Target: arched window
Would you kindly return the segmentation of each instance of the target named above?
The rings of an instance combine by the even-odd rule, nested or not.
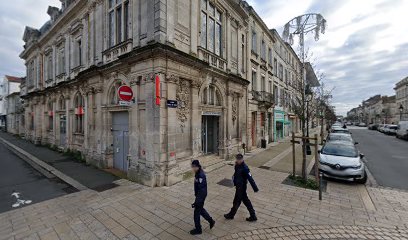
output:
[[[65,98],[62,96],[61,96],[58,101],[58,110],[65,110],[66,108]]]
[[[109,91],[109,104],[113,105],[117,105],[119,101],[118,96],[118,89],[121,85],[121,83],[119,82],[115,82],[112,86]]]
[[[203,90],[201,98],[201,103],[205,105],[220,106],[222,105],[221,98],[221,94],[219,90],[213,85],[210,85]]]
[[[79,133],[83,134],[84,132],[84,99],[80,92],[75,97],[74,101],[75,111],[75,129],[74,127],[75,133]]]
[[[48,112],[48,130],[51,131],[53,130],[54,123],[54,119],[53,102],[51,101],[49,101],[47,106]]]

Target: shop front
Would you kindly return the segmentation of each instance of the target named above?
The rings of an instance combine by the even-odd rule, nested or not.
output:
[[[285,136],[285,112],[281,110],[274,110],[274,141],[276,142],[283,139]]]

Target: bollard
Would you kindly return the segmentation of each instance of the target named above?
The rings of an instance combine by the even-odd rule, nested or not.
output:
[[[319,200],[322,200],[322,191],[323,179],[323,175],[320,171],[319,176]]]

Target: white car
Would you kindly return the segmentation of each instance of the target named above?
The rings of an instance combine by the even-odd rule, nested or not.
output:
[[[408,140],[408,121],[400,121],[398,125],[398,127],[396,133],[396,137],[402,139]]]
[[[324,176],[339,179],[347,180],[351,180],[360,183],[365,184],[367,180],[367,176],[364,161],[363,163],[362,159],[365,155],[359,153],[354,144],[348,143],[344,141],[328,141],[319,152],[319,169],[323,174]]]
[[[381,124],[380,126],[379,124],[378,131],[384,133],[385,129],[385,127],[388,125],[386,124]]]
[[[396,135],[397,129],[398,129],[398,125],[386,125],[388,126],[384,127],[384,133],[388,135]]]
[[[326,139],[326,142],[333,141],[343,141],[354,144],[358,144],[358,142],[355,142],[352,138],[350,134],[346,133],[332,133],[334,132],[330,133],[329,134]]]
[[[347,128],[337,127],[331,127],[333,128],[329,131],[332,133],[340,133],[351,134],[349,130]]]

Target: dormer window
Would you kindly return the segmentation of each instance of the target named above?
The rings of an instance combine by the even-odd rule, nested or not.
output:
[[[129,37],[129,1],[117,0],[109,0],[108,6],[109,10],[108,11],[108,46],[111,47],[122,42],[126,41]]]

